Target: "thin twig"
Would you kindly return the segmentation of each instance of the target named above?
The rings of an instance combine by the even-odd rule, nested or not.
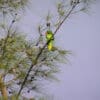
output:
[[[41,48],[41,49],[37,56],[36,57],[34,64],[31,64],[31,65],[25,77],[20,89],[17,95],[17,99],[18,98],[23,89],[26,82],[31,71],[34,66],[36,65],[39,58],[43,51],[50,41],[51,40],[47,41],[48,42],[44,44],[43,48]],[[75,7],[76,7],[77,3],[73,5],[71,9],[62,21],[54,32],[54,36],[55,35],[65,21],[69,16]]]
[[[2,58],[4,55],[6,46],[8,38],[9,38],[10,32],[10,31],[12,27],[15,22],[16,16],[15,16],[10,25],[7,32],[7,34],[4,44],[2,51],[3,49]]]
[[[38,46],[40,42],[43,35],[42,36],[41,27],[40,25],[38,28],[39,36],[39,38],[36,44],[36,46]]]

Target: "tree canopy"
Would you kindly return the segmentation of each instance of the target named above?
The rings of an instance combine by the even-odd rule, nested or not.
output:
[[[65,21],[71,14],[76,13],[82,11],[86,11],[89,6],[89,5],[93,0],[68,0],[68,2],[64,1],[58,2],[57,7],[57,20],[55,20],[55,23],[52,23],[50,15],[50,13],[47,14],[45,21],[43,25],[40,24],[38,27],[38,32],[39,36],[37,40],[29,41],[27,40],[25,35],[24,35],[16,29],[16,22],[18,22],[18,17],[17,17],[20,10],[25,10],[25,8],[29,3],[30,1],[33,2],[32,0],[0,0],[0,90],[2,98],[2,99],[7,100],[15,100],[14,96],[15,97],[19,100],[26,97],[23,97],[23,93],[26,92],[34,91],[38,91],[39,87],[40,85],[41,87],[41,83],[46,81],[57,80],[55,76],[55,74],[59,72],[59,64],[62,63],[67,63],[69,54],[71,54],[71,51],[62,49],[61,48],[54,45],[52,50],[48,50],[47,46],[50,41],[51,40],[46,41],[46,37],[42,34],[49,30],[48,29],[48,24],[50,24],[50,30],[53,30],[53,35],[55,38],[55,36],[62,25]],[[5,23],[5,19],[7,20]],[[31,99],[34,100],[35,98]]]

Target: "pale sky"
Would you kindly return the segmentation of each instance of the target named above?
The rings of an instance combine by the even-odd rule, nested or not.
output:
[[[72,16],[69,18],[59,31],[56,37],[56,41],[59,46],[67,50],[70,50],[74,53],[69,57],[70,63],[67,65],[61,66],[62,68],[62,72],[58,74],[58,78],[60,79],[60,82],[56,83],[52,83],[49,88],[48,91],[52,95],[54,95],[55,99],[53,100],[100,100],[100,2],[99,2],[95,4],[90,11],[89,14],[80,13]],[[48,11],[49,10],[51,10],[51,12],[55,11],[52,9],[54,9],[55,1],[60,1],[58,0],[34,0],[33,6],[29,8],[30,10],[30,12],[29,10],[24,18],[23,16],[23,19],[21,23],[22,26],[23,24],[22,31],[23,29],[26,33],[31,32],[33,33],[28,37],[33,36],[33,35],[36,31],[36,28],[39,23],[44,18]]]

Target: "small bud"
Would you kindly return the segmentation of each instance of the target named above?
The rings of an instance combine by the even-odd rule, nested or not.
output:
[[[14,14],[17,15],[17,13]]]
[[[12,20],[12,23],[16,22],[14,21],[16,20]]]
[[[9,91],[9,94],[12,94],[12,91]]]
[[[30,90],[29,90],[26,92],[30,93]]]
[[[50,27],[50,23],[48,21],[47,26],[48,27]]]

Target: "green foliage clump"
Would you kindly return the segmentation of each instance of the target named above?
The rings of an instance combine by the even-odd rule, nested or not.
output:
[[[0,11],[4,13],[3,14],[11,13],[16,11],[20,9],[22,9],[26,7],[29,1],[30,0],[0,0]]]

